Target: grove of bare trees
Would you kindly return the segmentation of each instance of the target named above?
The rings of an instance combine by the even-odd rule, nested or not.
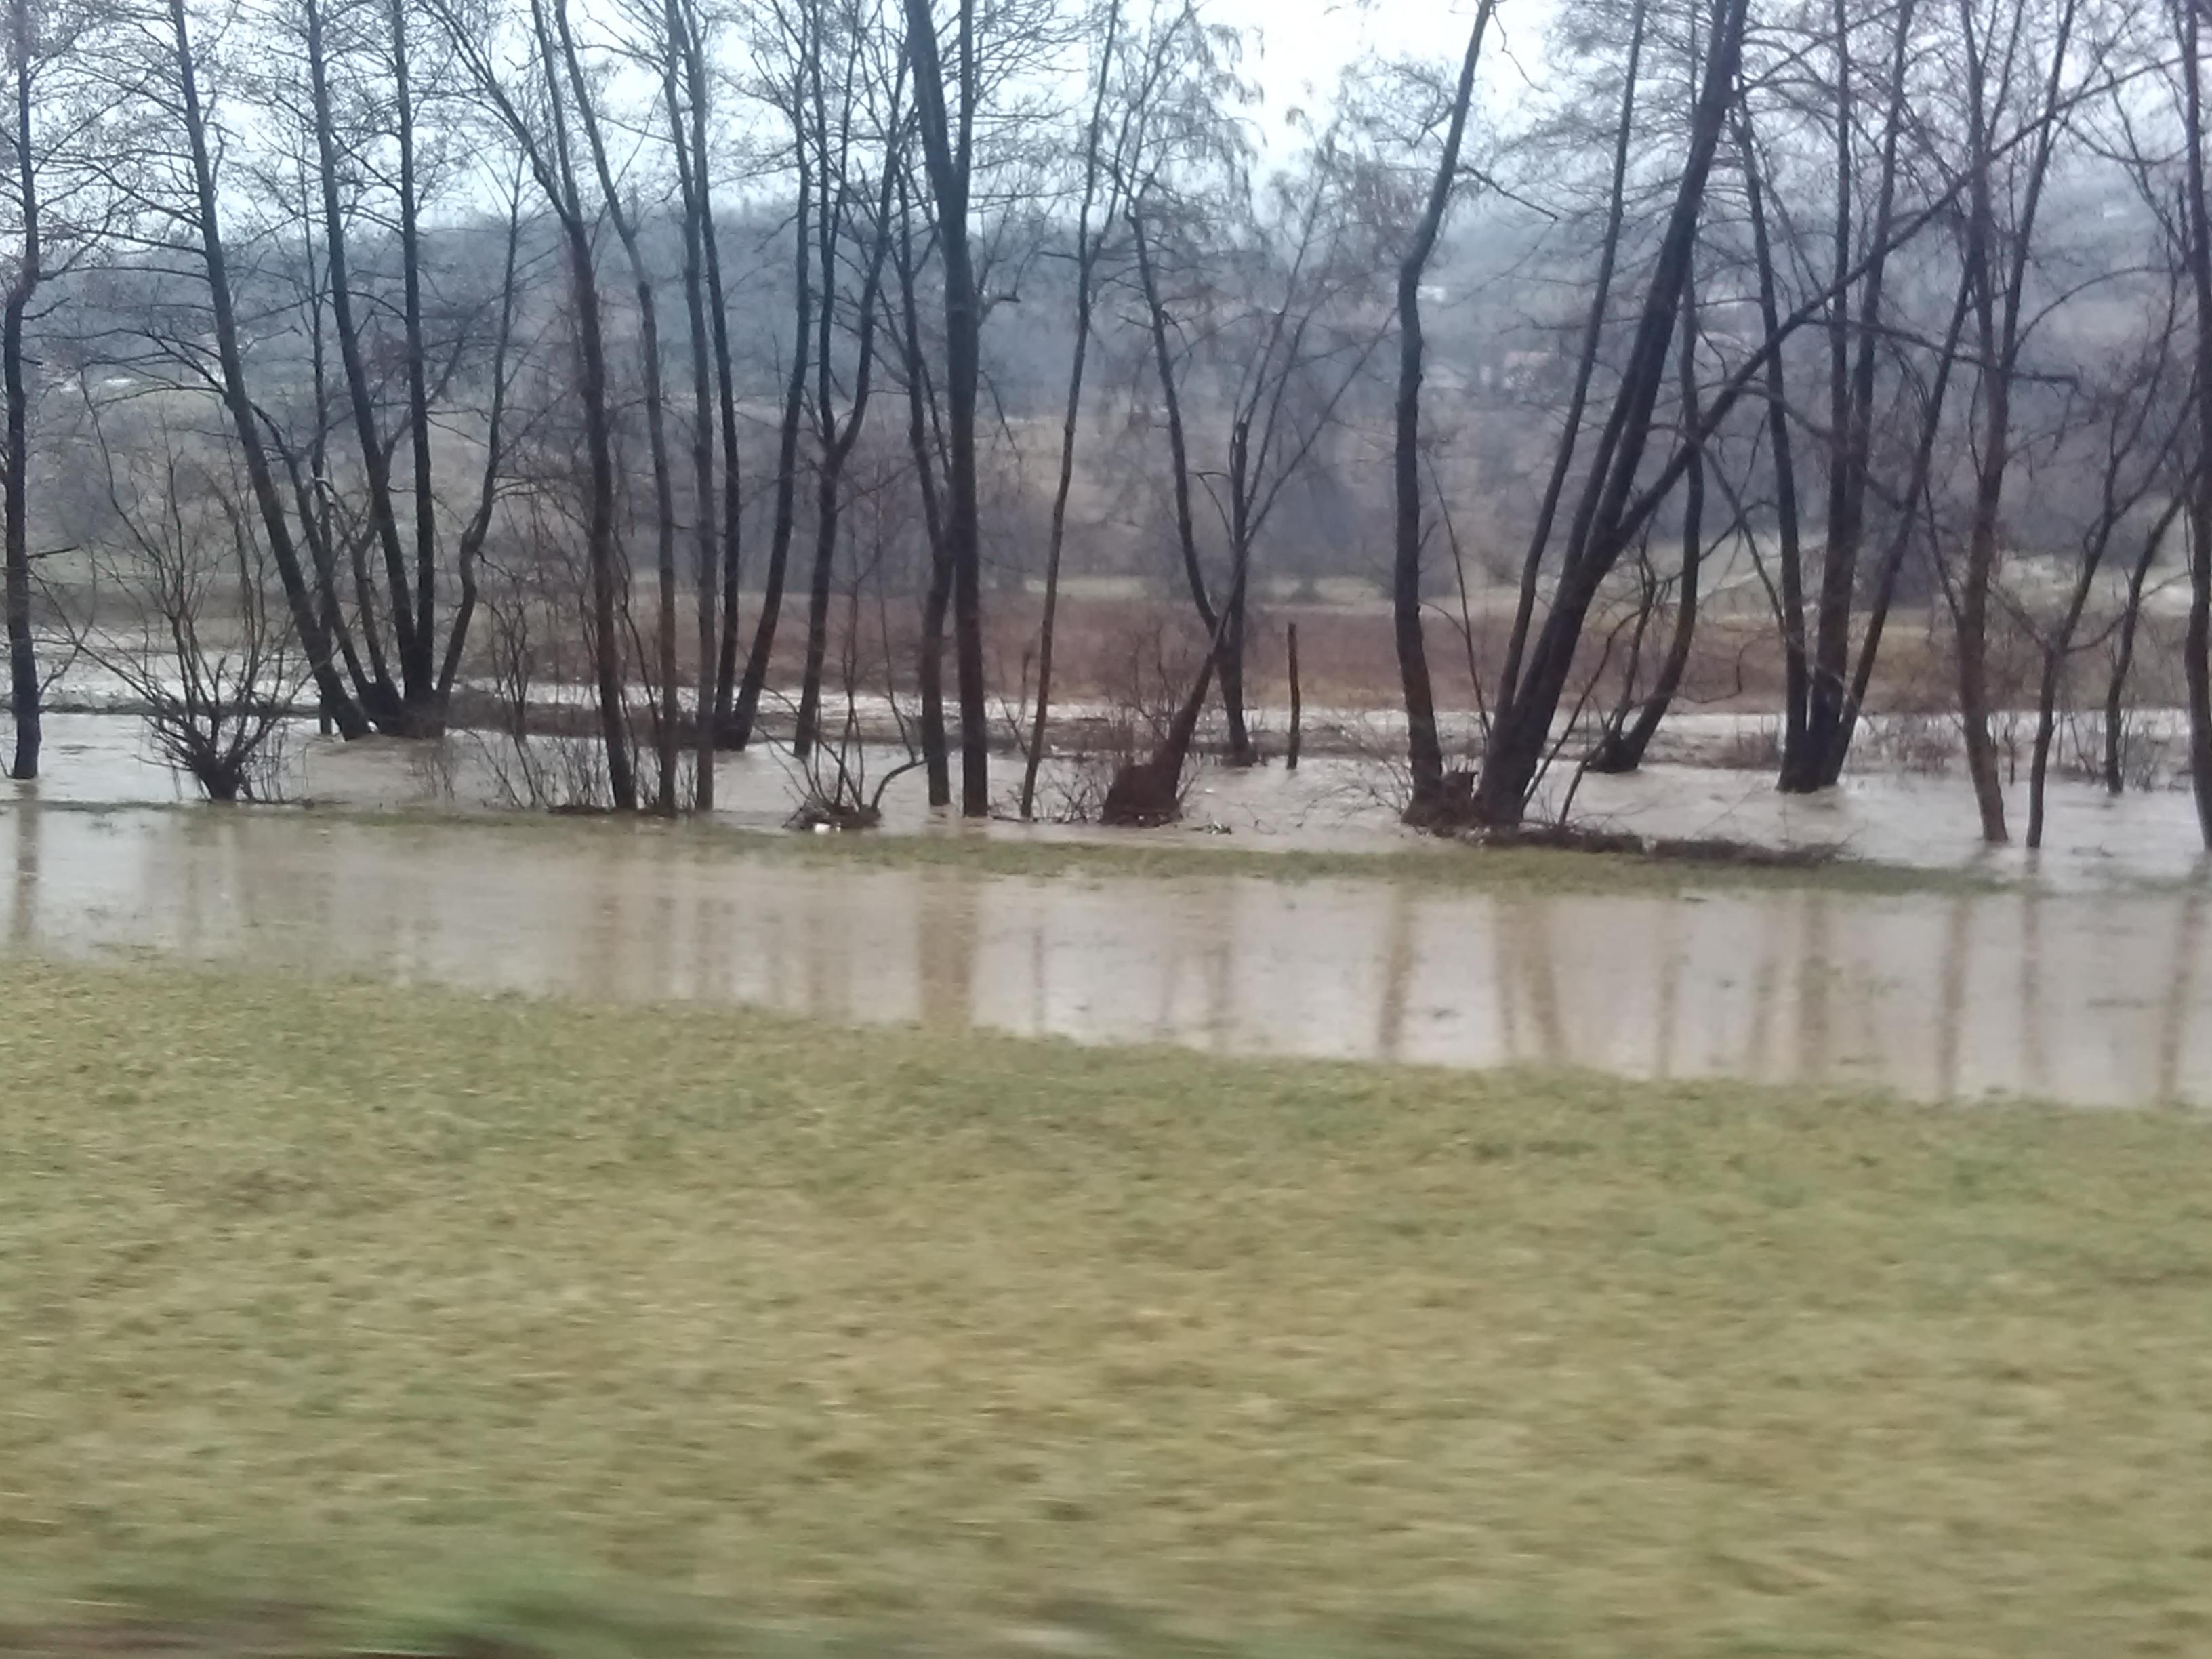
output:
[[[573,804],[671,814],[715,806],[718,757],[773,742],[804,764],[833,821],[867,820],[861,735],[964,816],[1048,811],[1042,769],[1114,714],[1097,664],[1150,652],[1157,686],[1091,809],[1143,823],[1173,817],[1192,751],[1215,732],[1224,764],[1264,763],[1276,707],[1314,705],[1295,663],[1340,665],[1329,696],[1389,708],[1408,821],[1443,831],[1516,830],[1559,769],[1634,770],[1668,722],[1707,702],[1771,713],[1778,789],[1832,789],[1881,720],[1914,714],[1952,732],[1984,839],[2045,832],[2051,779],[2071,767],[2114,793],[2150,780],[2165,743],[2212,847],[2212,251],[2199,0],[1574,0],[1517,15],[1513,0],[1434,7],[1435,58],[1362,57],[1326,87],[1271,84],[1247,28],[1182,0],[3,0],[8,106],[0,178],[0,459],[14,777],[33,777],[58,655],[104,665],[168,722],[168,751],[234,795],[295,710],[341,737],[428,741],[464,728],[577,749]]]

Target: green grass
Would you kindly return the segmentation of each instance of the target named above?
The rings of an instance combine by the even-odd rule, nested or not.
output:
[[[131,1607],[198,1633],[204,1650],[655,1653],[898,1642],[946,1653],[1182,1651],[1201,1638],[1301,1654],[2073,1656],[2203,1652],[2212,1643],[2212,1127],[2185,1116],[1925,1108],[1745,1087],[1231,1061],[904,1030],[827,1031],[757,1015],[534,1005],[160,968],[87,969],[0,963],[0,1552],[21,1648],[72,1622],[116,1632]],[[300,1630],[252,1604],[313,1607]]]

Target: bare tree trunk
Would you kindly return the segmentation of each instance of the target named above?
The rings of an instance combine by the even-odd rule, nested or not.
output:
[[[719,416],[722,470],[721,489],[720,611],[714,660],[711,703],[707,699],[704,660],[700,718],[718,745],[730,732],[737,676],[743,498],[734,386],[708,137],[709,93],[702,21],[686,0],[678,0],[673,14],[678,26],[690,106],[689,137]]]
[[[969,204],[973,121],[978,97],[972,0],[958,0],[957,111],[948,112],[945,79],[930,0],[905,0],[908,53],[915,75],[919,125],[934,207],[945,292],[950,497],[945,533],[952,573],[956,665],[961,717],[963,815],[984,817],[989,811],[988,731],[982,654],[976,462],[976,404],[980,362],[980,307],[969,244]]]
[[[891,157],[886,156],[876,208],[872,244],[858,304],[856,368],[848,408],[841,423],[835,411],[831,348],[836,240],[843,216],[833,203],[831,179],[836,173],[838,198],[846,191],[842,174],[846,157],[842,153],[834,169],[829,152],[830,127],[817,64],[815,73],[816,115],[821,191],[817,229],[823,287],[819,307],[815,411],[822,449],[817,465],[816,546],[811,574],[807,637],[793,754],[803,760],[818,743],[822,679],[826,657],[828,616],[840,520],[840,495],[844,472],[861,434],[871,400],[878,301],[891,229],[891,205],[896,171]],[[890,120],[895,131],[902,123],[895,88]]]
[[[14,131],[22,247],[0,319],[0,374],[4,374],[5,455],[0,465],[0,485],[4,485],[4,587],[15,748],[8,775],[16,780],[33,780],[39,774],[42,728],[40,688],[31,620],[31,575],[27,535],[29,389],[23,359],[26,311],[42,278],[41,215],[33,141],[33,41],[30,0],[9,0],[9,28],[15,69]]]
[[[1784,708],[1778,788],[1789,793],[1808,793],[1813,787],[1811,769],[1817,757],[1808,740],[1809,665],[1800,510],[1783,353],[1769,355],[1765,369],[1767,432],[1775,484],[1778,578],[1784,663]],[[1738,134],[1755,263],[1761,328],[1769,338],[1775,337],[1780,327],[1774,260],[1765,210],[1762,176],[1747,104],[1738,108]]]
[[[1674,625],[1668,649],[1650,694],[1644,699],[1633,721],[1624,726],[1616,722],[1607,731],[1589,763],[1590,771],[1620,774],[1638,769],[1679,690],[1689,660],[1698,616],[1702,557],[1705,477],[1703,453],[1692,451],[1685,473],[1680,569]],[[1697,313],[1693,286],[1685,285],[1679,356],[1684,430],[1694,433],[1699,420],[1695,361]]]
[[[1812,672],[1804,723],[1814,750],[1827,742],[1843,693],[1844,668],[1850,655],[1851,617],[1864,523],[1863,475],[1867,455],[1857,447],[1850,351],[1851,294],[1849,276],[1854,263],[1854,61],[1850,42],[1853,9],[1849,0],[1832,0],[1831,11],[1835,61],[1835,115],[1833,122],[1835,207],[1830,271],[1834,285],[1826,315],[1828,477]],[[1814,754],[1785,755],[1784,770],[1794,784],[1818,773]]]
[[[1972,0],[1960,0],[1960,30],[1965,43],[1970,149],[1966,227],[1967,265],[1978,274],[1976,317],[1980,349],[1983,437],[1976,459],[1975,492],[1956,617],[1960,695],[1968,769],[1974,787],[1984,841],[1997,845],[2008,840],[2001,778],[1990,725],[1987,644],[1988,604],[1996,562],[1999,514],[2010,455],[2012,390],[2018,357],[2021,307],[2041,191],[2055,143],[2054,129],[2075,6],[2066,0],[2060,13],[2042,106],[2043,119],[2027,161],[2024,192],[2007,258],[1999,260],[1993,190],[1994,160],[1986,68],[1974,27]],[[2010,74],[2010,45],[2005,48],[2006,73]]]
[[[726,740],[727,745],[743,750],[751,739],[774,647],[787,577],[788,559],[794,525],[799,432],[804,413],[812,328],[812,279],[811,272],[811,169],[805,153],[804,132],[796,133],[799,146],[798,208],[795,223],[794,343],[779,430],[777,473],[769,554],[760,611]]]
[[[1218,652],[1217,677],[1220,682],[1225,731],[1224,763],[1232,767],[1249,767],[1256,763],[1257,756],[1249,736],[1243,687],[1247,608],[1243,590],[1232,589],[1232,605],[1222,612],[1225,623]]]
[[[403,287],[403,328],[407,361],[407,392],[413,472],[416,660],[409,673],[415,684],[406,717],[407,729],[418,735],[436,736],[444,731],[448,680],[437,668],[436,621],[438,539],[430,404],[422,306],[415,100],[411,85],[406,11],[409,0],[390,0],[390,19],[396,137],[399,164],[398,186]],[[446,655],[456,657],[464,647],[469,617],[457,611]]]
[[[1909,482],[1899,498],[1901,504],[1869,604],[1855,669],[1832,735],[1821,749],[1821,768],[1814,787],[1833,787],[1839,780],[1865,702],[1900,573],[1911,545],[1916,521],[1915,506],[1927,489],[1952,373],[1960,360],[1959,348],[1970,308],[1974,279],[1971,270],[1963,273],[1936,365],[1935,380],[1926,400]]]
[[[592,226],[585,217],[576,179],[561,64],[543,0],[531,0],[529,15],[548,133],[541,142],[538,123],[518,106],[470,20],[438,6],[444,31],[485,99],[505,125],[558,222],[569,283],[580,414],[588,461],[588,485],[585,498],[588,599],[585,614],[610,796],[617,811],[635,811],[638,798],[624,696],[622,640],[623,574],[615,531],[615,477],[603,322]],[[478,545],[491,520],[493,475],[489,470],[472,532]],[[510,279],[501,337],[512,321],[512,283]]]
[[[1565,422],[1523,562],[1517,604],[1500,672],[1492,730],[1508,715],[1516,699],[1540,586],[1541,567],[1574,459],[1601,342],[1622,232],[1642,50],[1645,33],[1647,0],[1633,0],[1631,35],[1627,52],[1609,187],[1607,218]]]
[[[2101,471],[2099,509],[2085,536],[2080,565],[2067,602],[2051,635],[2044,640],[2031,767],[2027,847],[2040,848],[2045,823],[2049,760],[2055,737],[2057,708],[2066,664],[2074,651],[2074,641],[2115,532],[2152,485],[2155,467],[2142,469],[2138,481],[2124,487],[2122,477],[2144,433],[2166,363],[2164,346],[2148,380],[2133,386],[2132,414],[2117,414]],[[2177,495],[2155,522],[2148,538],[2153,546],[2183,504]],[[2166,319],[2166,341],[2172,338],[2176,309],[2170,298]],[[2160,460],[2172,445],[2171,435],[2158,447]]]
[[[693,472],[696,599],[696,684],[694,728],[694,811],[705,814],[714,808],[717,670],[720,629],[720,570],[717,558],[714,475],[714,408],[703,278],[704,191],[690,141],[678,83],[685,29],[678,0],[668,0],[664,10],[663,95],[677,166],[683,230],[683,281],[692,377],[690,455]]]
[[[322,624],[363,707],[397,706],[397,693],[378,662],[379,678],[373,683],[367,675],[346,626],[337,588],[337,556],[333,542],[334,495],[329,465],[329,422],[319,415],[308,447],[305,478],[289,453],[283,455],[313,574],[314,595]],[[313,406],[319,412],[330,408],[328,367],[323,309],[328,289],[315,253],[313,201],[302,162],[299,185],[302,249]],[[319,735],[331,736],[333,724],[318,696]]]
[[[1241,556],[1233,563],[1230,590],[1192,687],[1171,719],[1168,732],[1146,760],[1124,766],[1114,777],[1100,811],[1101,822],[1111,825],[1152,827],[1172,821],[1180,813],[1181,781],[1211,682],[1224,656],[1223,643],[1229,617],[1241,599],[1249,567]]]
[[[1252,489],[1249,419],[1240,417],[1231,429],[1229,481],[1232,568],[1236,574],[1222,614],[1215,647],[1227,734],[1227,764],[1237,767],[1250,766],[1255,758],[1247,728],[1243,690],[1247,584],[1246,578],[1256,527],[1250,522]]]
[[[437,706],[441,713],[450,707],[451,690],[461,662],[479,598],[478,568],[482,549],[491,528],[497,506],[497,491],[502,465],[508,366],[517,304],[516,282],[522,235],[521,181],[518,173],[510,202],[502,267],[501,313],[492,364],[490,402],[487,416],[484,457],[475,509],[457,544],[458,598],[437,680]]]
[[[618,574],[614,532],[614,471],[606,398],[606,372],[599,301],[589,234],[579,215],[571,218],[566,234],[579,343],[580,387],[589,460],[590,486],[587,505],[586,550],[591,592],[592,643],[603,747],[605,753],[611,803],[617,811],[634,811],[638,803],[634,763],[629,748],[618,623]]]
[[[2188,263],[2195,309],[2195,408],[2197,433],[2188,490],[2190,603],[2184,647],[2191,784],[2203,841],[2212,849],[2212,209],[2208,209],[2205,170],[2207,160],[2202,97],[2199,15],[2192,3],[2178,6],[2180,14]]]
[[[218,368],[226,409],[236,434],[265,536],[319,696],[342,736],[350,739],[368,734],[368,722],[332,665],[331,647],[298,556],[297,546],[276,489],[250,394],[246,387],[231,284],[220,226],[218,195],[185,0],[169,0],[179,106],[186,137],[194,189],[193,210],[210,293]]]
[[[2044,642],[2038,689],[2037,719],[2032,742],[2027,823],[2023,843],[2031,850],[2041,847],[2045,816],[2048,761],[2055,738],[2056,713],[2065,663],[2099,570],[2112,524],[2107,518],[2086,555],[2051,637]]]
[[[951,785],[944,695],[944,658],[946,621],[950,609],[953,577],[949,551],[941,543],[933,547],[931,579],[924,599],[918,674],[926,769],[930,805],[946,808],[951,805]]]
[[[1223,623],[1208,594],[1198,555],[1187,437],[1177,380],[1168,337],[1168,319],[1152,258],[1144,219],[1142,200],[1133,203],[1127,213],[1141,294],[1146,306],[1155,367],[1161,391],[1170,457],[1170,481],[1178,547],[1188,592],[1210,641],[1209,656],[1218,656]]]
[[[813,125],[805,140],[815,145],[815,231],[821,288],[816,319],[814,420],[816,447],[814,547],[811,567],[800,694],[792,746],[793,757],[803,761],[811,754],[817,740],[839,519],[842,465],[846,453],[836,411],[833,352],[837,270],[836,247],[844,219],[841,208],[847,197],[843,154],[832,163],[830,125],[823,94],[822,31],[817,21],[810,24],[813,43],[804,74],[812,95],[794,91],[794,117],[811,105]]]
[[[1996,553],[1996,521],[2002,477],[2002,452],[2009,437],[2009,389],[2005,374],[1988,374],[1984,387],[1984,445],[1977,479],[1956,617],[1959,690],[1967,767],[1976,798],[1984,841],[1995,844],[2008,840],[2002,787],[1990,729],[1986,663],[1986,624],[1989,593]],[[1984,362],[1992,362],[1994,335],[1987,325],[1990,307],[1986,294],[1982,303]]]
[[[1847,743],[1845,670],[1851,659],[1851,628],[1869,487],[1877,350],[1894,215],[1900,138],[1911,112],[1905,92],[1915,0],[1904,0],[1894,13],[1881,161],[1865,256],[1858,270],[1857,355],[1846,376],[1846,333],[1854,255],[1847,234],[1852,185],[1847,116],[1838,119],[1838,234],[1831,337],[1830,492],[1813,663],[1802,690],[1802,715],[1793,722],[1802,736],[1794,750],[1787,741],[1792,721],[1787,718],[1779,787],[1800,793],[1832,786],[1840,771]],[[1842,102],[1850,105],[1848,34],[1843,33],[1838,54]],[[1836,13],[1839,32],[1845,30],[1850,13],[1839,0]],[[1801,604],[1798,629],[1800,651],[1803,648]]]
[[[656,812],[671,817],[676,811],[680,691],[677,660],[678,576],[675,548],[675,507],[665,428],[665,411],[655,289],[641,252],[635,222],[625,210],[568,22],[567,0],[553,0],[553,15],[578,116],[599,183],[606,210],[629,264],[636,301],[646,418],[656,516],[656,665],[658,687]]]
[[[1482,0],[1473,23],[1448,117],[1442,149],[1423,211],[1398,270],[1396,300],[1401,338],[1394,451],[1395,526],[1394,630],[1408,729],[1408,756],[1416,803],[1442,789],[1443,769],[1421,612],[1422,506],[1419,480],[1419,428],[1425,346],[1419,308],[1421,283],[1438,237],[1459,169],[1460,155],[1483,41],[1496,0]]]
[[[2145,586],[2150,569],[2166,534],[2190,500],[2186,494],[2176,494],[2155,521],[2130,569],[2116,636],[2113,664],[2107,684],[2104,709],[2104,781],[2108,793],[2116,796],[2124,793],[2125,783],[2124,766],[2125,690],[2131,671]]]
[[[1286,627],[1286,653],[1290,710],[1285,752],[1285,770],[1297,771],[1299,763],[1302,741],[1302,702],[1297,624],[1291,622]]]
[[[2055,737],[2056,712],[2065,661],[2092,588],[2103,550],[2102,539],[2084,561],[2052,638],[2045,644],[2038,690],[2037,718],[2032,743],[2026,847],[2032,850],[2041,848],[2046,813],[2046,788],[2049,757]]]
[[[615,534],[615,476],[601,301],[590,227],[584,216],[568,129],[567,100],[543,0],[532,0],[532,18],[552,130],[553,167],[538,168],[540,178],[562,222],[575,318],[580,394],[588,457],[589,486],[586,504],[586,553],[591,589],[588,617],[601,732],[612,804],[618,811],[635,811],[638,799],[625,702],[619,613],[621,580]],[[517,115],[509,121],[520,137],[530,130]]]
[[[1967,766],[1978,809],[1983,840],[1996,845],[2008,840],[2002,787],[1990,728],[1986,660],[1986,623],[1989,592],[1996,550],[1996,518],[2001,470],[1987,461],[1977,483],[1956,622],[1960,697]],[[2008,441],[2009,398],[2001,382],[1985,393],[1984,443],[2002,446]]]
[[[1045,750],[1053,681],[1056,616],[1068,499],[1071,492],[1084,379],[1091,330],[1094,270],[1098,246],[1091,227],[1101,167],[1100,143],[1121,15],[1121,0],[1109,0],[1094,99],[1086,137],[1083,188],[1076,225],[1075,325],[1062,428],[1058,472],[1050,517],[1042,614],[1040,625],[1036,702],[1019,799],[1019,815],[1024,822],[1033,818],[1036,778]]]
[[[927,357],[921,344],[912,234],[912,210],[902,169],[897,190],[898,215],[897,260],[905,378],[908,411],[908,436],[922,510],[923,525],[930,561],[917,669],[921,712],[920,724],[929,804],[933,808],[948,807],[952,800],[943,698],[943,645],[952,578],[936,484],[941,447],[934,441],[934,401],[928,383]]]
[[[313,568],[316,596],[324,627],[338,647],[351,684],[358,689],[365,684],[362,666],[348,637],[341,630],[342,614],[336,586],[336,562],[332,542],[333,503],[329,485],[328,422],[319,417],[308,447],[307,467],[310,510],[303,516],[302,526]],[[320,412],[329,408],[328,369],[322,311],[325,290],[316,257],[310,193],[305,183],[303,168],[301,186],[303,268],[307,290],[307,309],[313,406]],[[334,733],[330,714],[318,696],[318,735],[327,738]]]
[[[319,170],[331,313],[367,490],[370,523],[385,565],[387,614],[400,672],[400,706],[376,711],[380,723],[405,731],[408,709],[420,707],[430,694],[427,642],[417,637],[416,608],[392,496],[389,454],[377,425],[353,300],[341,178],[320,0],[303,0],[307,65]]]
[[[1635,528],[1629,508],[1652,425],[1652,415],[1687,281],[1707,177],[1729,113],[1744,30],[1746,0],[1720,0],[1716,6],[1705,75],[1692,112],[1684,164],[1623,376],[1565,553],[1559,583],[1521,684],[1500,686],[1499,712],[1471,804],[1476,821],[1496,826],[1518,824],[1540,769],[1589,606]],[[1702,435],[1693,431],[1683,441],[1694,447]]]

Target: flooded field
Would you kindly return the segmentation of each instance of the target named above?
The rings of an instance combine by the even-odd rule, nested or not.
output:
[[[2115,797],[2078,778],[2052,781],[2045,848],[1984,848],[1965,778],[1866,769],[1817,797],[1779,795],[1768,771],[1671,761],[1624,776],[1587,775],[1573,787],[1571,816],[1578,824],[1674,837],[1719,837],[1766,845],[1835,847],[1853,857],[1931,869],[1965,869],[2078,890],[2142,880],[2168,883],[2210,877],[2186,789],[2160,787]],[[1144,838],[1236,847],[1263,850],[1380,850],[1428,844],[1397,823],[1403,793],[1388,757],[1396,739],[1381,732],[1372,754],[1315,754],[1294,774],[1276,764],[1244,770],[1194,765],[1185,823]],[[468,732],[436,745],[374,738],[349,744],[315,737],[305,722],[285,742],[281,781],[285,799],[349,807],[495,809],[503,805],[497,745]],[[194,788],[152,757],[136,718],[79,714],[49,716],[45,775],[33,785],[0,784],[0,800],[116,805],[196,800]],[[720,760],[717,820],[754,830],[781,828],[803,796],[803,771],[784,752],[766,745]],[[919,770],[894,778],[881,799],[886,834],[942,834],[954,826],[931,813]],[[987,828],[994,836],[1121,838],[1091,826],[1010,823],[1021,774],[1017,757],[994,756],[994,793],[1005,816]],[[1685,749],[1725,747],[1737,717],[1684,715]],[[1039,813],[1054,817],[1079,782],[1065,766],[1048,766],[1041,781]],[[908,758],[904,751],[869,745],[854,757],[866,780],[880,779]],[[1564,767],[1537,802],[1541,813],[1558,811],[1573,780]],[[2015,835],[2025,828],[2026,788],[2008,791]]]
[[[2092,1105],[2212,1104],[2212,890],[2050,886],[1894,896],[1765,888],[1687,896],[1505,895],[1364,880],[1292,882],[1250,877],[1023,878],[727,850],[656,826],[379,823],[276,811],[67,810],[21,798],[0,816],[0,933],[12,950],[81,954],[143,949],[283,969],[545,995],[754,1005],[840,1021],[921,1021],[1103,1042],[1172,1042],[1209,1050],[1485,1066],[1568,1063],[1639,1077],[1717,1076],[1882,1086],[1928,1100],[2010,1092]]]

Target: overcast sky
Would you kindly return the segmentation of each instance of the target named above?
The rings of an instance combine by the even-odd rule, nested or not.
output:
[[[1261,55],[1247,69],[1264,89],[1265,106],[1258,118],[1272,129],[1290,107],[1324,101],[1343,64],[1370,51],[1387,58],[1414,56],[1455,63],[1463,52],[1474,8],[1468,0],[1206,0],[1206,15],[1212,21],[1258,32]],[[1505,50],[1517,53],[1523,69],[1533,73],[1540,39],[1534,21],[1549,10],[1549,0],[1502,0],[1486,40],[1486,82],[1494,87],[1519,78],[1500,61]]]

